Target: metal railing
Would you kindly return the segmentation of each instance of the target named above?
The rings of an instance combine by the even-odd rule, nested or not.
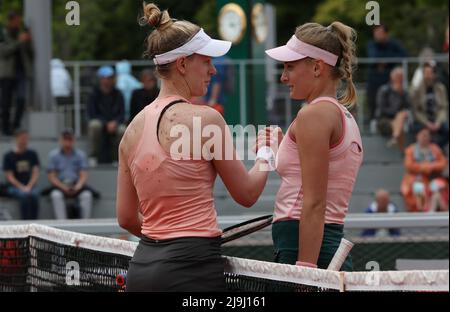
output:
[[[361,214],[357,213],[347,215],[345,222],[345,228],[348,230],[371,228],[375,229],[392,228],[423,228],[427,227],[442,228],[449,228],[449,212],[438,212],[436,213],[408,213],[386,214],[381,213],[377,214]],[[65,220],[36,220],[32,222],[24,220],[0,221],[0,231],[2,226],[9,225],[22,225],[32,223],[36,223],[70,231],[88,234],[103,235],[111,235],[126,234],[127,232],[119,226],[116,219],[110,218],[108,219],[87,219]],[[253,214],[246,214],[242,215],[218,216],[218,223],[220,228],[224,228],[255,218],[261,216]]]
[[[248,83],[246,78],[252,70],[259,66],[264,66],[266,75],[266,84],[273,86],[266,88],[266,107],[270,108],[274,106],[274,101],[279,100],[283,101],[280,123],[281,126],[287,126],[295,113],[291,99],[290,99],[288,90],[281,86],[279,80],[282,70],[282,64],[265,59],[244,59],[240,60],[228,60],[222,64],[229,66],[233,66],[236,79],[238,79],[238,90],[234,91],[238,94],[239,102],[239,121],[241,125],[248,125],[247,101],[248,97]],[[83,78],[82,71],[89,68],[97,68],[103,65],[114,65],[119,61],[66,61],[64,63],[71,74],[73,81],[73,126],[78,137],[82,134],[83,115],[82,112],[86,104],[83,99],[83,92],[93,86],[95,79],[95,72],[91,71],[90,83],[87,85],[82,83]],[[387,64],[398,64],[402,66],[404,71],[404,86],[408,89],[411,74],[416,67],[425,61],[417,57],[409,57],[407,58],[358,58],[358,69],[354,76],[355,83],[357,87],[358,93],[364,97],[364,93],[367,75],[367,69],[370,64],[384,63]],[[129,60],[134,72],[145,67],[154,67],[152,61],[139,60]],[[449,57],[447,53],[443,55],[436,55],[433,59],[438,63],[448,63]],[[365,114],[365,108],[364,103],[360,103],[357,114],[359,118],[363,118]]]

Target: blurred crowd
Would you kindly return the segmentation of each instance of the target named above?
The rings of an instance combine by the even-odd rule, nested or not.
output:
[[[92,214],[93,200],[101,195],[94,188],[88,185],[88,168],[103,164],[117,165],[117,156],[118,145],[127,126],[140,111],[159,95],[158,80],[151,68],[144,68],[136,79],[129,61],[121,61],[112,66],[102,66],[96,69],[94,83],[85,104],[88,151],[83,151],[75,147],[76,138],[72,129],[68,128],[60,133],[59,144],[48,156],[46,167],[47,178],[52,187],[38,191],[37,186],[41,163],[36,152],[28,148],[29,134],[22,126],[22,118],[26,109],[26,96],[32,74],[33,61],[32,32],[23,25],[22,16],[16,12],[11,12],[4,27],[0,29],[0,93],[1,131],[3,137],[14,136],[15,146],[11,151],[1,151],[3,158],[2,166],[6,182],[0,188],[0,195],[17,199],[23,219],[37,219],[40,196],[50,196],[56,218],[63,219],[72,217],[89,218]],[[405,174],[399,188],[404,199],[406,210],[412,212],[448,211],[448,128],[449,70],[448,63],[436,62],[432,50],[426,46],[420,56],[421,62],[415,71],[410,83],[406,83],[404,67],[397,63],[388,61],[371,64],[368,71],[366,90],[366,101],[369,113],[365,121],[373,134],[386,137],[386,145],[392,148],[398,148],[404,159]],[[373,28],[373,38],[368,44],[366,56],[380,60],[384,58],[403,58],[409,56],[401,43],[390,36],[387,25],[380,25]],[[62,60],[52,59],[51,64],[51,91],[57,107],[73,107],[74,91],[72,77]],[[198,104],[209,105],[223,113],[227,109],[224,85],[230,77],[226,76],[226,68],[222,58],[216,66],[217,72],[205,97],[192,100]],[[391,202],[387,190],[378,190],[366,211],[370,213],[394,213],[398,211],[397,206]],[[448,53],[449,32],[447,24],[446,33],[442,53]],[[389,229],[390,235],[400,235],[396,229]],[[374,231],[367,231],[363,235],[374,235]]]
[[[405,83],[405,74],[402,66],[393,63],[377,63],[370,66],[367,87],[367,100],[370,110],[370,122],[372,132],[387,138],[387,147],[398,147],[403,156],[405,173],[401,183],[400,190],[404,200],[407,212],[448,211],[448,149],[449,139],[448,118],[449,70],[448,63],[438,63],[433,59],[434,53],[429,47],[423,49],[420,57],[421,62],[414,73],[409,89]],[[373,40],[368,43],[368,57],[379,58],[399,58],[408,56],[400,43],[389,36],[388,28],[385,24],[374,27],[373,34]],[[447,25],[443,47],[443,53],[448,53],[449,35],[449,30]],[[371,207],[378,206],[376,200]],[[371,213],[378,210],[371,208]]]

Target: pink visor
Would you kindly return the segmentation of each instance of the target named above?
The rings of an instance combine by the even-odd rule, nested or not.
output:
[[[314,59],[321,60],[330,65],[335,66],[338,60],[338,56],[325,50],[301,41],[294,35],[287,43],[286,45],[264,51],[268,56],[278,61],[289,62],[299,60],[308,57],[310,57]]]

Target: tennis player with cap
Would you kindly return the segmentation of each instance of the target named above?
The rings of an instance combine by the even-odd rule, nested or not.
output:
[[[248,173],[241,161],[237,159],[229,129],[220,113],[208,106],[194,105],[189,102],[192,97],[205,95],[211,76],[217,73],[210,59],[226,54],[231,46],[230,42],[212,39],[198,26],[186,21],[172,20],[167,11],[161,12],[155,4],[144,4],[144,22],[156,27],[147,40],[147,53],[157,66],[157,72],[161,79],[161,91],[156,100],[141,111],[127,128],[119,148],[119,164],[117,198],[117,216],[120,226],[141,239],[129,267],[126,284],[126,291],[225,291],[224,266],[220,249],[221,231],[218,226],[213,198],[214,182],[218,173],[233,198],[239,204],[249,207],[255,203],[264,188],[268,173],[262,169],[274,160],[275,154],[270,149],[262,148],[252,169]],[[210,125],[220,130],[221,144],[208,148],[209,137],[205,138],[194,131],[195,118],[201,121],[201,134]],[[186,130],[189,135],[188,149],[181,150],[171,148],[178,140],[177,130]],[[231,154],[233,160],[227,160],[225,156]],[[201,151],[208,149],[206,156]]]
[[[265,51],[270,57],[284,63],[284,70],[281,77],[281,82],[289,87],[291,98],[305,101],[306,103],[289,127],[280,145],[276,160],[276,169],[282,180],[276,199],[272,232],[277,262],[327,269],[343,237],[343,226],[353,188],[363,157],[362,143],[358,126],[347,108],[356,101],[355,88],[352,81],[352,71],[355,57],[354,46],[355,33],[353,29],[339,22],[334,22],[327,27],[314,23],[308,23],[299,27],[286,45]],[[348,256],[343,265],[342,270],[352,270],[351,260]],[[343,95],[338,98],[338,87],[342,81],[346,87]]]

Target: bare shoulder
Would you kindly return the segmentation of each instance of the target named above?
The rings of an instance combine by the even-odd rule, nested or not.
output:
[[[192,130],[194,126],[203,128],[208,125],[215,124],[220,126],[226,123],[220,113],[208,106],[204,105],[195,105],[188,103],[180,103],[169,108],[165,114],[161,119],[160,130],[166,131],[170,129],[176,125],[183,125]]]
[[[222,129],[225,127],[225,122],[220,113],[208,106],[202,105],[195,105],[188,103],[180,103],[169,108],[163,116],[162,116],[158,132],[158,135],[161,146],[167,151],[169,151],[173,144],[181,138],[188,136],[190,144],[194,142],[202,142],[202,145],[208,138],[203,136],[205,127],[212,125],[216,125]]]
[[[126,155],[131,151],[133,147],[137,146],[142,134],[144,128],[145,122],[145,117],[144,110],[140,111],[128,126],[121,140],[119,147],[120,152]]]
[[[324,126],[325,125],[320,123],[331,123],[339,119],[341,114],[339,108],[334,104],[327,101],[321,101],[311,105],[306,105],[300,109],[297,115],[298,123],[306,122],[310,123]]]

